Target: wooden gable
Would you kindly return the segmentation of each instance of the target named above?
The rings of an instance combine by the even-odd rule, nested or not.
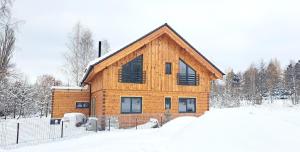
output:
[[[90,69],[89,70],[86,76],[83,80],[82,83],[87,83],[91,81],[95,75],[101,71],[109,66],[125,57],[139,49],[143,47],[147,44],[165,34],[166,35],[181,47],[197,61],[209,71],[212,73],[211,78],[211,79],[215,79],[222,78],[223,72],[221,71],[215,66],[199,52],[185,40],[175,31],[167,24],[164,24],[141,38],[130,44],[121,49],[109,56],[94,64],[92,68]]]

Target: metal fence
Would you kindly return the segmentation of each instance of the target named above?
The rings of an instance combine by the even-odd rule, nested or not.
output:
[[[50,141],[57,140],[79,136],[100,131],[111,131],[119,129],[141,129],[156,128],[160,127],[168,121],[174,118],[183,115],[181,114],[173,115],[166,113],[168,114],[138,114],[110,115],[93,117],[86,123],[77,128],[76,125],[62,121],[56,124],[50,124],[51,119],[47,118],[33,118],[11,119],[0,119],[0,147],[6,149],[13,148],[19,145],[36,144]]]
[[[34,144],[39,143],[55,140],[82,135],[88,133],[85,127],[80,127],[72,126],[62,122],[60,124],[50,125],[50,119],[40,118],[28,118],[24,119],[18,119],[20,120],[14,119],[0,120],[0,147],[5,148],[12,148],[18,145]]]

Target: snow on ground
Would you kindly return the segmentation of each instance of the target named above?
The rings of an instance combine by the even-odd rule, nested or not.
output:
[[[261,106],[250,106],[237,108],[217,109],[213,109],[202,116],[198,118],[192,117],[181,117],[171,121],[162,127],[157,129],[129,130],[116,130],[109,132],[100,132],[86,136],[62,141],[57,141],[49,143],[24,147],[10,150],[12,152],[52,152],[56,151],[67,152],[102,151],[113,152],[164,152],[168,151],[177,152],[189,151],[196,152],[200,151],[211,152],[265,152],[269,151],[276,152],[284,152],[282,151],[296,152],[300,152],[300,106],[290,106],[286,104],[279,104],[275,103]]]

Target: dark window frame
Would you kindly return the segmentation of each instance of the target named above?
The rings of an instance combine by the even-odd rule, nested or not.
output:
[[[165,65],[165,74],[170,75],[172,74],[172,63],[170,62],[166,62]]]
[[[122,67],[120,71],[120,75],[119,82],[126,83],[144,83],[143,63],[143,55],[142,55],[137,56],[137,57],[122,65]]]
[[[143,105],[142,107],[143,104],[142,97],[121,97],[120,108],[120,113],[123,114],[141,114],[143,110],[142,109]],[[140,111],[138,112],[132,112],[132,99],[134,98],[139,98],[140,100],[140,104],[141,102],[140,107]],[[130,112],[123,112],[122,109],[122,101],[126,98],[130,98]]]
[[[90,107],[90,103],[88,102],[76,102],[75,107],[77,108],[75,109],[80,109],[89,108]],[[80,105],[82,106],[79,106]]]
[[[180,85],[196,85],[194,86],[198,85],[199,81],[198,78],[199,80],[197,73],[198,72],[183,60],[180,57],[179,62],[179,72],[177,75],[177,84]],[[185,66],[185,69],[184,73],[180,73],[181,72],[180,69],[181,68],[180,65],[181,61]],[[194,73],[195,74],[190,74],[189,69],[193,71]],[[195,78],[192,80],[190,80],[190,77]]]
[[[172,109],[172,101],[171,97],[165,97],[165,106],[165,110],[170,110]],[[167,101],[166,99],[170,99],[168,101],[169,101],[169,105],[171,105],[169,107],[171,108],[168,109],[166,105],[167,105]]]
[[[196,113],[197,109],[196,110],[196,105],[197,103],[196,98],[188,97],[189,98],[182,97],[178,99],[178,111],[180,113]],[[188,106],[187,103],[187,99],[194,99],[194,111],[187,111],[188,108],[186,107]],[[182,111],[180,111],[180,107],[179,106],[180,106],[180,102],[185,102],[185,107],[186,105],[185,110],[184,112]]]

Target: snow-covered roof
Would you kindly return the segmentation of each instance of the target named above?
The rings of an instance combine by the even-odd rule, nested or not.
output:
[[[83,76],[81,79],[81,83],[83,83],[84,80],[87,76],[90,71],[94,65],[100,62],[110,56],[119,51],[120,50],[113,50],[115,51],[110,51],[102,56],[93,60],[89,62],[85,69]]]
[[[84,90],[88,88],[86,87],[72,86],[53,86],[52,85],[51,90]]]

